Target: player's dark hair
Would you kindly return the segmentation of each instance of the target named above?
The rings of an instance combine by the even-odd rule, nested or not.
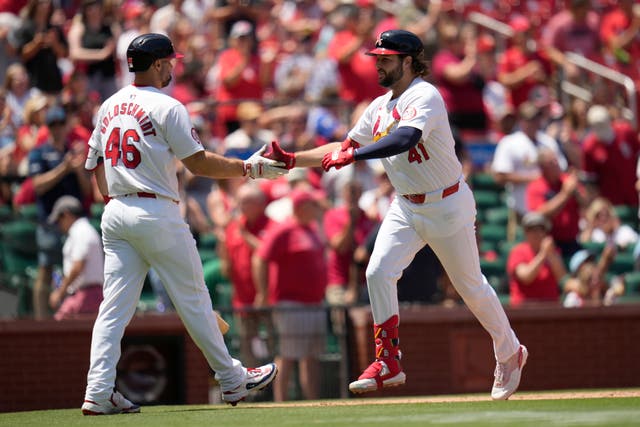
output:
[[[425,78],[428,76],[430,71],[429,66],[429,62],[425,56],[424,51],[418,52],[420,53],[410,55],[408,54],[399,55],[402,61],[405,57],[412,57],[411,67],[412,71],[418,76]]]

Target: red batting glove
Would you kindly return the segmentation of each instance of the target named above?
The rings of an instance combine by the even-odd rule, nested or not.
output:
[[[272,145],[268,149],[262,156],[269,159],[284,163],[286,169],[291,169],[295,167],[296,160],[295,153],[288,152],[282,149],[279,145],[277,141],[272,141]]]
[[[347,137],[341,144],[341,151],[346,151],[349,147],[358,148],[360,147],[360,144],[350,138]]]
[[[354,147],[350,147],[343,151],[341,149],[337,149],[324,155],[322,162],[322,166],[325,171],[329,171],[331,167],[336,167],[334,168],[339,169],[354,162],[355,161],[354,154]]]

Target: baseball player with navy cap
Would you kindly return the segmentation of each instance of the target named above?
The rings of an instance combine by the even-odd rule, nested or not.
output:
[[[205,151],[183,105],[160,90],[170,82],[175,60],[181,56],[175,52],[169,37],[152,33],[138,36],[129,45],[127,56],[130,71],[135,73],[134,83],[123,88],[103,103],[97,114],[96,126],[89,141],[90,148],[85,167],[94,171],[99,188],[108,201],[103,214],[101,225],[105,257],[103,300],[93,330],[88,380],[82,412],[86,415],[94,415],[139,412],[139,407],[114,390],[117,363],[120,357],[120,342],[126,326],[134,314],[146,274],[151,266],[157,272],[190,335],[204,354],[221,387],[223,400],[233,405],[245,398],[249,391],[262,389],[272,381],[277,373],[277,367],[272,363],[256,368],[246,368],[230,356],[223,339],[204,280],[200,257],[189,227],[180,214],[176,162],[177,157],[193,174],[215,178],[226,178],[248,176],[252,178],[276,178],[288,172],[278,162],[260,157],[266,146],[245,161],[227,158]]]
[[[375,56],[379,84],[391,90],[369,104],[345,140],[297,153],[284,152],[275,141],[266,156],[283,162],[289,167],[311,167],[321,165],[327,171],[331,168],[338,169],[355,161],[376,158],[380,159],[397,194],[381,225],[367,269],[366,275],[373,316],[376,360],[349,387],[352,392],[361,393],[404,384],[406,377],[400,364],[399,331],[399,312],[396,283],[417,252],[427,244],[433,249],[458,292],[492,338],[497,365],[491,395],[494,400],[506,400],[517,390],[528,353],[518,340],[494,291],[481,272],[475,234],[475,220],[476,210],[474,198],[462,175],[462,167],[454,151],[454,142],[443,100],[436,88],[423,79],[428,73],[422,41],[410,31],[388,30],[379,35],[374,49],[367,53]]]

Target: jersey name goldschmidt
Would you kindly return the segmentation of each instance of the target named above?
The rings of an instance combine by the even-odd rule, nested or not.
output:
[[[461,177],[462,167],[455,153],[455,145],[448,121],[447,113],[442,97],[434,86],[420,78],[416,78],[404,92],[396,99],[391,99],[391,91],[375,99],[366,109],[348,136],[362,145],[369,145],[390,133],[398,127],[409,126],[422,130],[422,137],[418,144],[407,152],[381,159],[390,180],[399,194],[412,194],[429,192],[441,189],[453,184]]]
[[[179,200],[176,164],[175,158],[184,159],[204,149],[190,120],[186,108],[178,101],[153,87],[139,87],[130,84],[119,91],[103,103],[97,115],[96,125],[89,142],[90,147],[96,150],[104,159],[105,174],[110,196],[115,197],[138,192],[154,193],[175,200]]]

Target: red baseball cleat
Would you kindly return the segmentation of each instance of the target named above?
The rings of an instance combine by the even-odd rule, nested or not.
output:
[[[398,315],[393,315],[383,323],[374,325],[374,336],[376,347],[376,359],[362,374],[357,381],[350,383],[349,388],[352,393],[361,393],[374,391],[386,387],[397,386],[405,383],[406,377],[400,365],[401,352],[399,348],[399,340],[398,329],[399,319]]]
[[[381,388],[401,385],[405,383],[406,379],[406,375],[402,371],[398,360],[388,362],[380,360],[375,360],[363,373],[356,381],[350,383],[349,390],[354,393],[362,393],[375,391]]]

